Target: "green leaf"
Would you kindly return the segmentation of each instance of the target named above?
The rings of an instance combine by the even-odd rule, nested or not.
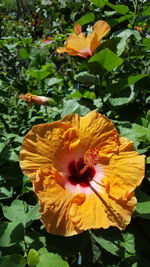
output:
[[[34,249],[30,249],[27,257],[27,262],[30,267],[35,267],[39,262],[39,256],[38,252]]]
[[[28,233],[29,234],[24,236],[24,240],[26,245],[27,246],[31,248],[31,247],[37,250],[46,246],[46,240],[45,236],[41,236],[41,233],[37,232],[34,228],[34,231],[29,230]],[[39,251],[38,252],[40,255]],[[31,229],[30,227],[29,229]]]
[[[94,92],[86,91],[83,95],[84,98],[92,99],[92,100],[96,99],[96,96]]]
[[[37,70],[33,68],[31,68],[29,72],[30,75],[35,78],[39,80],[42,80],[46,78],[50,73],[49,71]]]
[[[58,84],[62,82],[63,80],[64,79],[56,78],[49,78],[45,80],[46,85],[48,85],[50,87],[56,84]]]
[[[108,2],[107,5],[108,6],[119,13],[120,14],[125,15],[129,10],[128,6],[124,5],[115,5]]]
[[[51,63],[46,64],[41,66],[42,67],[42,71],[50,71],[53,66],[53,64]]]
[[[103,248],[110,253],[114,255],[119,256],[121,251],[120,252],[119,242],[118,242],[121,237],[120,232],[115,229],[109,229],[105,231],[101,230],[92,230],[91,233],[92,238]]]
[[[150,140],[150,129],[144,127],[135,123],[124,122],[120,122],[117,128],[118,128],[121,135],[127,138],[128,138],[134,142],[134,145],[136,149],[138,149],[138,145],[142,142],[145,142],[149,144]]]
[[[78,101],[74,100],[67,100],[64,104],[64,109],[61,115],[61,117],[63,117],[71,113],[76,113],[80,115],[84,115],[89,112],[89,108],[88,108],[84,106],[79,104]]]
[[[13,193],[13,188],[12,187],[10,188],[6,187],[8,188],[4,187],[1,187],[0,190],[0,199],[7,199],[11,197],[12,197]]]
[[[77,23],[81,25],[82,26],[86,24],[94,21],[95,20],[95,16],[94,13],[90,13],[92,12],[88,13],[80,18],[78,21],[77,19]]]
[[[149,164],[150,164],[150,156],[146,158],[146,163]]]
[[[4,215],[8,220],[12,221],[16,222],[14,221],[21,222],[23,219],[24,221],[24,216],[26,209],[26,208],[23,202],[17,199],[12,202],[10,207],[8,206],[3,206],[3,211]]]
[[[79,91],[75,91],[69,95],[69,98],[75,98],[79,99],[84,96],[83,95],[80,91]]]
[[[98,7],[102,8],[103,6],[107,4],[108,0],[89,0],[89,1]]]
[[[38,202],[34,207],[32,207],[26,204],[27,203],[17,199],[12,202],[10,207],[8,206],[3,206],[3,212],[5,217],[10,220],[16,222],[20,222],[26,227],[30,225],[33,221],[40,218],[39,210],[39,206]]]
[[[104,11],[104,13],[107,17],[111,17],[117,13],[116,11]]]
[[[35,266],[38,267],[69,267],[68,263],[66,262],[68,261],[63,260],[61,256],[57,254],[51,253],[47,253],[40,255],[39,259],[39,263]]]
[[[120,79],[117,83],[113,84],[112,83],[110,87],[108,87],[108,91],[112,93],[111,94],[117,93],[121,91],[127,87],[131,86],[131,85],[136,83],[138,81],[149,75],[147,74],[141,74],[134,76],[130,76],[124,79]]]
[[[92,100],[96,99],[96,96],[94,92],[86,91],[84,93],[78,92],[80,91],[76,91],[70,95],[69,94],[69,98],[77,98],[78,99],[83,98],[87,98]]]
[[[102,247],[107,251],[112,254],[118,256],[119,249],[117,245],[116,245],[110,241],[103,238],[104,237],[98,236],[100,237],[95,237],[95,239],[101,246]]]
[[[145,137],[145,140],[146,138],[149,143],[150,141],[150,129],[144,127],[140,125],[133,123],[133,128],[132,126],[134,133],[135,131],[136,136],[137,134],[140,139],[143,137]]]
[[[33,206],[28,206],[28,211],[25,215],[25,226],[28,227],[34,220],[38,220],[41,216],[39,212],[39,203],[36,204],[36,205],[32,207]]]
[[[23,176],[23,181],[22,190],[22,194],[27,193],[34,190],[33,189],[33,188],[31,180],[26,176]]]
[[[96,76],[90,74],[86,71],[82,71],[84,72],[80,72],[79,74],[75,75],[75,80],[76,80],[81,83],[86,84],[93,85],[93,84],[97,85],[98,84],[98,80]]]
[[[111,27],[112,28],[116,26],[122,22],[128,20],[129,20],[134,17],[134,12],[131,12],[130,10],[130,14],[127,14],[118,18],[112,18],[108,19],[107,23],[108,21],[108,23]]]
[[[3,267],[9,267],[7,266],[16,267],[25,267],[26,263],[26,261],[22,256],[17,254],[18,255],[13,254],[15,255],[11,255],[5,256],[0,258],[0,266]]]
[[[93,67],[93,63],[98,63],[95,65],[99,65],[102,68],[108,71],[110,71],[122,64],[122,59],[115,54],[110,50],[107,48],[104,49],[90,58],[89,62],[88,60],[89,65],[91,65],[91,70]]]
[[[138,201],[136,207],[136,212],[135,216],[138,216],[146,219],[150,219],[150,196],[149,196],[140,190],[139,189],[136,193],[136,196]]]
[[[146,5],[148,6],[145,6],[143,14],[145,16],[149,16],[150,12],[150,6]]]
[[[124,241],[125,242],[121,242],[122,245],[128,253],[133,254],[137,253],[136,252],[135,245],[135,239],[134,234],[130,233],[126,232],[128,233],[124,233],[122,234]]]
[[[117,48],[120,41],[120,37],[113,37],[110,39],[108,39],[101,44],[97,49],[97,52],[105,48],[108,48],[109,49],[116,54],[118,50]]]
[[[22,48],[19,53],[19,54],[23,59],[27,59],[31,56],[30,55],[29,49],[25,48]]]
[[[28,37],[22,39],[23,44],[28,45],[32,44],[33,40],[32,38]]]
[[[5,141],[0,140],[0,153],[1,153],[3,149],[4,149],[7,144],[7,143],[6,139]]]
[[[11,146],[7,145],[6,145],[2,151],[1,154],[1,158],[7,161],[9,160],[10,161],[18,162],[19,157],[18,156],[18,155]]]
[[[125,92],[124,90],[124,95],[119,97],[118,96],[114,97],[110,97],[108,100],[110,104],[114,107],[122,106],[123,105],[128,104],[134,100],[136,93],[134,87],[132,87],[128,88]]]
[[[123,30],[116,35],[114,36],[118,36],[116,37],[121,38],[120,42],[117,45],[117,55],[120,56],[124,51],[127,45],[127,42],[130,37],[131,36],[133,35],[135,37],[137,41],[141,40],[141,37],[138,31],[133,30],[129,29],[125,29],[127,30]]]
[[[22,224],[17,222],[1,222],[0,225],[0,246],[3,247],[8,247],[23,240],[24,236],[24,228]]]
[[[127,41],[129,37],[133,34],[133,31],[129,29],[128,29],[121,31],[118,35],[117,33],[117,37],[120,38],[121,38],[121,39],[117,46],[117,55],[120,56],[123,52],[125,50]]]
[[[140,41],[142,38],[139,32],[135,30],[131,31],[133,32],[133,34],[137,41]]]
[[[18,45],[18,43],[10,44],[6,43],[5,46],[5,47],[9,48],[7,49],[11,51],[12,49],[13,51],[15,47],[16,48]]]
[[[18,222],[22,221],[22,220],[24,216],[25,210],[26,212],[26,207],[23,202],[23,201],[18,200],[20,199],[15,199],[11,204],[11,206],[9,207],[7,206],[3,206],[3,211],[4,215],[8,220],[13,221],[20,221]]]
[[[143,38],[143,43],[146,47],[150,49],[150,38],[145,38],[144,40]]]

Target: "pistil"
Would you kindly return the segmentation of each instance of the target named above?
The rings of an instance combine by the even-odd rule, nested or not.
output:
[[[85,165],[79,172],[80,175],[84,175],[82,174],[90,167],[87,165]]]

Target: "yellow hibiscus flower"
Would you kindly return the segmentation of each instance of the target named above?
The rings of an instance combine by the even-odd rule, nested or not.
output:
[[[89,229],[107,228],[111,226],[115,226],[122,230],[129,224],[132,214],[135,210],[136,200],[134,196],[134,190],[141,183],[144,176],[144,164],[145,156],[137,153],[134,149],[133,142],[119,135],[113,123],[103,115],[91,110],[86,116],[82,117],[76,114],[72,114],[59,121],[34,126],[24,138],[22,149],[20,153],[20,165],[24,173],[30,177],[33,183],[34,190],[40,202],[40,207],[41,219],[49,233],[66,236],[74,235]]]

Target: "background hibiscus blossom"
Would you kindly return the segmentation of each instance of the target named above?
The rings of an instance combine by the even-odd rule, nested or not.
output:
[[[79,27],[79,25],[75,24],[75,33],[70,35],[69,36],[66,41],[66,45],[63,47],[61,47],[57,48],[57,52],[60,53],[68,53],[69,55],[78,56],[85,58],[87,58],[93,55],[96,50],[96,49],[100,44],[102,39],[110,29],[110,27],[107,23],[107,22],[101,20],[96,23],[95,24],[93,28],[93,32],[89,34],[86,37],[84,33],[82,33],[82,28]]]

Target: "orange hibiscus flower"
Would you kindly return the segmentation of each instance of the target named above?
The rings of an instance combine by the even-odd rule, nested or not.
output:
[[[57,52],[60,53],[68,53],[69,55],[78,56],[85,58],[87,58],[93,55],[96,50],[96,49],[100,44],[102,39],[110,29],[110,27],[107,23],[107,22],[100,20],[95,24],[93,28],[93,32],[85,36],[85,34],[81,32],[82,30],[81,26],[79,24],[75,24],[75,33],[72,34],[67,38],[65,47],[61,47],[57,48]]]
[[[32,93],[28,93],[24,95],[19,95],[18,98],[22,99],[26,102],[28,103],[26,104],[32,105],[30,104],[35,103],[41,105],[48,105],[49,98],[44,96],[40,96],[31,94]]]
[[[46,228],[49,233],[66,236],[74,235],[88,229],[106,228],[113,226],[123,229],[130,223],[131,216],[135,209],[136,199],[134,196],[134,190],[141,183],[144,176],[144,155],[139,155],[134,149],[133,142],[119,135],[114,125],[109,119],[93,110],[85,116],[81,117],[76,114],[72,114],[59,121],[34,126],[24,138],[23,145],[20,155],[20,165],[24,173],[30,177],[33,183],[34,190],[40,202],[41,221],[45,224]]]

